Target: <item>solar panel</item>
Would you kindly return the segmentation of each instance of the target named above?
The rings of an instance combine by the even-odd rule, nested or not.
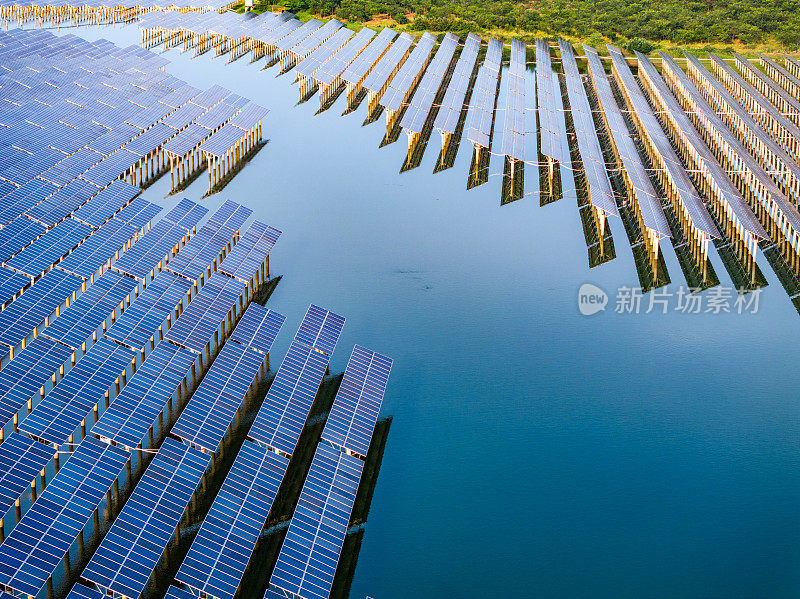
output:
[[[138,229],[134,226],[112,218],[80,245],[68,256],[59,263],[58,267],[66,271],[89,280],[98,270],[115,258],[124,247],[137,234]]]
[[[109,439],[128,448],[135,448],[142,443],[148,431],[190,370],[195,361],[195,354],[169,343],[161,342],[151,352],[122,391],[102,415],[92,430],[93,434]]]
[[[354,35],[353,31],[346,28],[341,28],[334,34],[307,56],[295,69],[296,75],[310,77],[318,70]]]
[[[206,112],[196,118],[194,123],[207,129],[214,130],[220,127],[238,113],[240,109],[223,101],[215,105]]]
[[[65,218],[99,191],[95,186],[81,179],[76,179],[48,198],[26,212],[28,217],[51,227]]]
[[[414,41],[414,37],[403,31],[391,45],[386,52],[363,80],[362,86],[369,91],[376,93],[380,92],[384,87],[392,75],[393,71],[403,59]]]
[[[132,348],[143,349],[158,332],[159,328],[169,315],[174,313],[177,306],[187,299],[194,283],[172,273],[164,271],[159,274],[145,289],[106,332],[106,336]]]
[[[220,208],[210,217],[209,222],[219,223],[218,224],[238,231],[252,214],[252,210],[230,200],[226,200]]]
[[[226,248],[233,242],[236,231],[228,227],[224,227],[214,222],[207,222],[192,238],[169,263],[168,270],[193,281],[201,281],[204,275],[208,274],[218,262]]]
[[[20,429],[38,439],[60,446],[64,445],[82,422],[126,369],[135,360],[137,352],[101,337],[43,400],[34,409],[20,424]]]
[[[219,85],[215,85],[201,93],[191,100],[190,102],[206,109],[210,109],[214,105],[232,95],[231,91]]]
[[[79,583],[76,583],[67,596],[67,599],[104,599],[104,594],[92,588],[89,588]]]
[[[55,339],[75,349],[79,348],[108,318],[111,314],[115,312],[138,286],[138,282],[133,278],[115,271],[111,270],[105,272],[91,286],[42,332],[42,335]]]
[[[309,308],[295,337],[295,341],[305,344],[320,352],[330,356],[337,342],[345,321],[343,317],[312,304]]]
[[[0,262],[5,262],[18,253],[41,235],[46,232],[47,228],[42,224],[32,220],[23,215],[15,219],[0,230]]]
[[[30,277],[16,273],[5,267],[0,267],[0,309],[12,301],[23,289],[31,283]]]
[[[442,102],[435,120],[434,125],[438,130],[451,134],[455,132],[464,106],[465,99],[471,80],[481,43],[481,38],[471,32],[467,37]]]
[[[172,128],[160,123],[156,123],[140,135],[130,141],[123,146],[124,149],[141,157],[145,157],[154,152],[164,143],[169,139],[176,134],[176,131]]]
[[[89,148],[94,150],[107,156],[141,133],[141,129],[125,123],[116,125],[106,133],[99,137],[89,145]]]
[[[82,241],[92,233],[92,228],[84,224],[71,219],[67,219],[43,235],[8,261],[5,264],[16,271],[32,277],[37,277],[50,268],[75,248]]]
[[[416,45],[407,59],[402,65],[397,73],[390,81],[389,87],[380,99],[380,104],[389,110],[398,111],[402,106],[421,72],[425,67],[436,42],[436,38],[429,32],[425,32]]]
[[[158,101],[173,108],[177,108],[188,102],[193,98],[199,94],[201,90],[185,83],[171,92]]]
[[[69,548],[104,498],[107,491],[119,475],[128,459],[128,454],[88,436],[79,445],[29,510],[8,536],[0,549],[0,584],[19,593],[36,596],[59,565]]]
[[[48,338],[40,336],[34,340],[0,371],[0,423],[4,424],[8,422],[17,414],[51,377],[73,355],[73,350]]]
[[[57,191],[59,187],[38,178],[30,181],[6,195],[0,198],[0,225],[4,226],[23,214],[28,210]]]
[[[10,348],[15,347],[48,317],[74,293],[82,286],[82,282],[79,278],[59,270],[55,269],[45,274],[37,283],[6,307],[0,314],[0,342]]]
[[[244,131],[230,124],[226,124],[214,133],[200,145],[200,150],[206,154],[216,157],[222,157],[247,135]]]
[[[245,289],[245,284],[237,280],[214,273],[195,296],[189,305],[171,327],[165,338],[196,353],[201,353],[212,339],[214,333],[227,317],[230,311],[236,308]]]
[[[55,450],[16,432],[12,432],[0,446],[0,519],[26,491],[30,489],[31,483],[47,465],[55,454]]]
[[[257,220],[240,238],[236,245],[228,254],[219,267],[218,271],[244,282],[248,282],[253,279],[267,259],[272,248],[280,236],[281,232]]]
[[[91,226],[97,228],[117,213],[142,191],[140,189],[121,180],[116,180],[89,200],[73,214],[73,218]]]
[[[170,586],[166,594],[166,599],[193,599],[194,595],[180,588],[170,585]]]
[[[145,229],[150,223],[162,210],[162,208],[138,196],[116,215],[117,219],[133,225],[139,229]]]
[[[390,358],[356,345],[352,353],[322,434],[322,440],[332,444],[336,447],[365,458],[367,454],[384,395],[392,363]]]
[[[288,460],[246,440],[225,480],[176,576],[177,581],[217,599],[233,599],[288,465]]]
[[[115,262],[114,267],[119,270],[139,279],[143,279],[149,276],[154,267],[172,251],[186,234],[186,230],[177,224],[162,219],[155,225],[122,256]]]
[[[392,41],[397,34],[392,30],[388,28],[384,28],[369,44],[361,53],[356,56],[342,74],[342,80],[353,85],[358,85],[368,74],[377,61],[382,57],[389,47]]]
[[[210,460],[209,456],[167,437],[150,464],[117,518],[81,575],[102,588],[130,598],[140,597],[151,575],[173,535]]]
[[[425,72],[419,85],[413,95],[400,123],[403,128],[411,132],[421,133],[439,88],[445,76],[458,44],[458,38],[451,33],[447,33],[435,55]]]
[[[285,320],[284,316],[257,303],[251,303],[237,324],[229,339],[262,353],[268,354],[277,335]]]
[[[121,177],[127,170],[136,165],[139,161],[141,157],[139,155],[129,151],[123,147],[111,153],[99,163],[91,168],[81,175],[81,179],[88,181],[101,188],[108,186],[113,181]]]
[[[216,453],[236,415],[239,408],[250,388],[254,383],[264,361],[264,355],[234,343],[225,344],[171,431],[173,435],[181,439],[188,444],[210,453]]]
[[[185,198],[184,198],[163,217],[164,220],[172,222],[180,226],[188,232],[193,230],[202,218],[208,213],[208,209]]]
[[[328,599],[344,541],[364,464],[360,460],[320,444],[317,449],[277,561],[269,582],[269,588],[273,590],[279,589],[306,599]]]
[[[187,103],[182,106],[162,120],[164,124],[180,131],[192,123],[198,118],[207,112],[207,109],[192,103]]]
[[[65,185],[99,162],[104,155],[87,147],[78,150],[60,161],[40,175],[41,178],[56,185],[61,186]]]
[[[490,136],[495,114],[495,107],[498,90],[499,75],[500,67],[499,58],[502,52],[502,45],[498,40],[490,39],[488,43],[486,57],[479,70],[471,100],[471,104],[466,125],[466,138],[477,146],[488,148],[490,144]]]

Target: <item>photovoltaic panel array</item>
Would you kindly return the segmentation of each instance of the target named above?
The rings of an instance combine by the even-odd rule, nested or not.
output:
[[[346,370],[323,431],[321,439],[348,453],[364,458],[366,457],[380,410],[392,364],[392,359],[360,346],[356,345],[349,360]]]
[[[116,256],[126,243],[138,233],[138,229],[134,226],[112,218],[81,244],[58,264],[59,268],[76,275],[84,279],[88,279]]]
[[[158,256],[160,260],[179,244],[187,232],[184,227],[164,218],[155,225],[129,250],[115,263],[114,267],[118,270],[140,279],[146,278],[152,270],[152,260],[154,256]]]
[[[106,339],[101,338],[90,349],[20,424],[20,429],[37,439],[59,446],[65,445],[69,438],[126,369],[136,359],[136,352]]]
[[[563,155],[561,139],[562,123],[564,116],[557,108],[555,94],[561,94],[557,76],[553,73],[549,46],[544,40],[536,39],[536,86],[541,142],[541,151],[543,155],[559,163],[567,164],[571,162]]]
[[[481,38],[470,32],[466,39],[435,120],[433,125],[440,131],[451,134],[455,132],[463,109],[466,96],[472,77],[481,43]]]
[[[225,124],[200,145],[200,150],[206,154],[216,157],[222,157],[235,146],[238,142],[242,140],[245,134],[244,130],[229,124]]]
[[[261,268],[267,259],[272,248],[282,232],[256,220],[241,237],[237,243],[218,268],[219,272],[226,274],[243,282],[249,282]]]
[[[19,593],[36,596],[59,565],[67,551],[124,467],[128,457],[127,453],[99,441],[90,436],[82,441],[44,491],[8,536],[0,549],[0,584]]]
[[[187,586],[217,599],[233,599],[274,500],[288,465],[288,459],[273,453],[246,439],[176,576],[176,580]]]
[[[116,214],[117,219],[135,226],[139,229],[146,228],[152,220],[161,212],[162,208],[142,198],[138,197],[132,200],[126,207]]]
[[[5,267],[0,267],[0,308],[6,305],[16,297],[30,282],[30,277],[16,273]]]
[[[342,80],[353,85],[359,85],[371,71],[378,61],[386,53],[397,33],[388,28],[384,28],[354,60],[350,64],[345,70],[342,75]]]
[[[0,225],[4,226],[23,214],[28,210],[60,189],[57,186],[36,177],[13,191],[0,198]]]
[[[8,261],[6,265],[16,271],[31,277],[37,277],[50,268],[75,248],[94,231],[91,227],[72,219],[67,219],[43,235]]]
[[[125,207],[135,197],[140,193],[141,189],[120,180],[116,180],[89,200],[73,214],[73,218],[88,225],[97,228]]]
[[[230,120],[230,124],[243,130],[247,131],[255,127],[258,123],[260,121],[268,115],[269,111],[268,109],[254,103],[250,102],[242,108],[243,109]]]
[[[527,49],[525,44],[517,39],[513,39],[511,46],[510,64],[507,74],[507,88],[505,117],[502,142],[502,152],[511,159],[525,161],[525,147],[524,138],[526,130],[525,93],[526,56]]]
[[[12,432],[0,446],[0,520],[30,487],[31,483],[47,465],[55,454],[55,450],[16,432]]]
[[[185,278],[194,281],[200,281],[215,260],[218,260],[222,253],[234,239],[237,230],[210,221],[202,227],[198,231],[192,238],[168,264],[168,270]]]
[[[264,354],[269,353],[272,344],[285,320],[284,316],[257,303],[251,303],[237,324],[229,339]]]
[[[295,341],[305,344],[324,354],[330,355],[335,347],[344,324],[345,319],[341,316],[312,304],[308,310],[295,337]]]
[[[380,104],[388,110],[397,111],[401,109],[418,77],[427,64],[436,41],[435,37],[426,31],[419,40],[406,61],[402,65],[397,73],[391,80],[387,89],[380,99]]]
[[[314,74],[314,78],[322,85],[329,85],[349,67],[365,49],[376,34],[374,30],[364,27],[358,33],[346,40],[343,46],[332,54],[328,60],[321,61],[322,65]],[[339,31],[336,36],[344,36],[343,31]]]
[[[211,276],[167,333],[165,338],[180,346],[199,354],[204,351],[205,347],[212,339],[214,333],[232,310],[237,306],[245,289],[245,284],[239,281],[215,272]]]
[[[408,51],[411,47],[414,41],[414,37],[404,31],[396,39],[364,79],[362,85],[364,89],[377,94],[382,90],[392,76],[393,72],[404,59]]]
[[[497,40],[489,39],[487,49],[486,56],[483,63],[479,69],[471,100],[471,104],[466,127],[466,138],[477,146],[485,148],[490,147],[492,126],[494,121],[495,107],[497,98],[502,52],[502,44]]]
[[[274,592],[278,589],[304,599],[328,599],[344,541],[363,467],[363,461],[321,444],[317,448],[276,564],[269,582],[269,589]]]
[[[138,282],[133,278],[109,269],[100,277],[45,329],[41,334],[77,349],[115,312],[138,286]]]
[[[605,165],[605,161],[597,134],[592,111],[575,58],[572,46],[561,39],[559,43],[562,59],[562,65],[565,72],[565,79],[575,131],[589,193],[589,199],[593,206],[607,214],[620,215]]]
[[[289,33],[285,36],[275,42],[275,47],[279,50],[287,51],[300,42],[305,39],[315,31],[320,28],[321,22],[315,19],[311,19]]]
[[[109,592],[133,599],[138,599],[144,591],[150,577],[174,533],[210,461],[210,456],[167,437],[150,464],[119,515],[82,573],[83,577]]]
[[[30,219],[25,216],[19,216],[0,230],[0,261],[5,262],[11,258],[47,231],[47,226]]]
[[[596,50],[587,46],[583,46],[589,65],[589,69],[608,130],[634,192],[634,198],[644,226],[657,233],[658,237],[672,237],[659,196],[653,187],[616,101],[602,63]]]
[[[59,186],[66,185],[103,159],[103,154],[89,148],[85,147],[64,158],[41,174],[40,178]]]
[[[296,67],[295,72],[297,76],[311,77],[313,75],[354,35],[353,31],[346,28],[340,28],[335,34],[331,36],[322,44],[312,52]]]
[[[220,208],[209,218],[209,222],[213,222],[236,231],[242,227],[252,214],[252,210],[248,208],[230,200],[226,200]]]
[[[458,45],[458,38],[451,33],[447,33],[441,43],[434,57],[425,72],[419,85],[415,91],[401,121],[401,126],[406,130],[417,133],[421,133],[436,96],[449,67]]]
[[[92,430],[93,434],[113,441],[117,444],[132,449],[141,444],[151,426],[190,370],[195,361],[195,355],[187,350],[168,343],[162,343],[157,345],[117,397],[99,419]]]
[[[106,332],[107,337],[134,349],[142,350],[158,332],[159,328],[169,315],[174,314],[176,307],[187,299],[193,286],[192,282],[170,272],[162,271],[145,289]]]

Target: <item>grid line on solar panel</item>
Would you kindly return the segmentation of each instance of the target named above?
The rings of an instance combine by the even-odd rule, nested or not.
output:
[[[388,49],[392,41],[397,34],[392,30],[388,28],[384,28],[369,44],[361,53],[359,53],[342,74],[342,80],[351,84],[356,85],[364,79],[368,74],[377,61],[381,58]]]
[[[252,210],[230,200],[226,200],[220,208],[209,218],[209,222],[213,222],[223,226],[228,227],[234,230],[239,230],[252,214]]]
[[[241,404],[255,380],[264,361],[263,355],[235,343],[226,343],[170,432],[188,444],[210,453],[216,453],[236,415]]]
[[[188,298],[193,286],[192,282],[169,272],[163,271],[154,279],[106,332],[107,337],[132,348],[142,350],[158,332],[159,328],[169,315],[173,314],[178,306]]]
[[[240,319],[230,336],[230,340],[234,341],[264,354],[268,354],[277,335],[285,320],[284,316],[257,303],[251,303]]]
[[[94,434],[128,448],[135,448],[141,444],[151,426],[189,372],[195,361],[195,355],[188,351],[170,343],[158,343],[123,390],[105,411],[92,430]]]
[[[314,77],[321,85],[328,85],[332,83],[335,78],[343,74],[345,71],[367,47],[376,34],[374,30],[364,27],[354,36],[349,36],[342,47],[333,53],[326,61],[322,61],[322,66],[314,73]],[[336,35],[340,35],[339,31]]]
[[[161,220],[146,233],[114,264],[114,268],[135,277],[140,280],[146,278],[157,264],[162,260],[179,244],[186,234],[186,230],[182,227],[169,221]]]
[[[321,438],[337,447],[356,454],[363,458],[367,455],[375,425],[379,414],[392,364],[392,359],[357,345],[352,353],[323,431]]]
[[[278,50],[286,51],[303,40],[320,27],[321,23],[318,19],[311,19],[295,29],[275,42],[274,45]]]
[[[53,228],[6,262],[6,266],[31,277],[37,277],[49,269],[77,247],[79,243],[91,235],[92,228],[84,224],[71,219],[66,219]]]
[[[51,227],[62,220],[98,193],[97,187],[81,179],[75,179],[55,193],[26,212],[28,217],[45,225]]]
[[[87,147],[78,150],[60,161],[39,176],[44,180],[60,186],[65,185],[99,162],[103,157],[103,155]]]
[[[113,125],[108,132],[99,137],[89,145],[89,148],[101,153],[107,156],[120,148],[126,143],[141,133],[141,129],[125,123],[119,123]],[[92,168],[96,168],[95,164]]]
[[[77,349],[101,326],[116,309],[121,307],[123,303],[138,286],[138,281],[127,275],[110,270],[105,272],[57,318],[43,331],[42,335],[54,339],[71,347]]]
[[[354,35],[353,31],[346,28],[341,28],[321,45],[312,52],[294,69],[297,76],[301,76],[311,77],[321,68],[323,64],[330,60],[333,55]]]
[[[269,583],[269,589],[280,589],[307,599],[327,599],[330,593],[362,472],[363,464],[360,460],[320,444],[316,452]]]
[[[54,456],[55,450],[16,432],[12,432],[0,447],[0,519],[30,487],[31,483],[46,466]]]
[[[240,109],[223,101],[215,105],[206,112],[198,116],[194,121],[195,124],[213,131],[220,127],[236,115]]]
[[[396,111],[400,110],[408,95],[416,79],[425,67],[436,42],[436,38],[429,32],[425,32],[397,73],[391,80],[387,89],[380,100],[380,104],[386,109]]]
[[[170,260],[167,270],[195,282],[199,282],[217,264],[226,248],[234,241],[236,230],[222,226],[214,222],[208,222],[198,230],[191,240],[184,245],[176,256]]]
[[[208,110],[214,105],[233,94],[230,90],[218,85],[214,85],[201,93],[191,100],[190,102]]]
[[[245,288],[245,284],[235,279],[227,277],[215,272],[196,295],[181,315],[174,323],[166,335],[165,339],[199,354],[203,351],[230,312],[235,309],[240,302]]]
[[[98,229],[102,224],[116,214],[141,192],[140,188],[129,184],[121,180],[117,180],[91,198],[72,215],[74,219],[89,225]]]
[[[46,383],[55,372],[69,360],[73,353],[72,349],[51,339],[40,336],[34,340],[0,371],[0,423],[4,424],[11,420]]]
[[[477,146],[488,148],[490,144],[490,135],[495,113],[495,107],[499,85],[499,63],[496,64],[490,59],[502,51],[502,46],[498,40],[490,39],[488,43],[486,57],[479,70],[471,100],[471,104],[466,125],[466,138]]]
[[[98,187],[103,188],[107,186],[113,181],[121,177],[140,160],[140,156],[122,147],[116,150],[107,156],[99,163],[91,168],[81,175],[81,179],[92,183]]]
[[[184,198],[165,215],[162,220],[170,221],[184,228],[187,232],[193,230],[202,218],[208,213],[208,209],[185,198]]]
[[[155,123],[154,125],[135,138],[130,141],[123,146],[124,149],[140,157],[145,157],[156,151],[163,144],[176,134],[176,131],[172,128],[160,123]]]
[[[60,446],[66,444],[77,428],[119,378],[136,357],[137,352],[101,337],[54,388],[33,410],[20,424],[20,429],[35,438]]]
[[[33,596],[37,595],[61,561],[71,545],[124,467],[128,457],[127,453],[103,443],[91,437],[87,437],[79,445],[29,510],[8,536],[0,549],[0,580],[6,587],[21,593]]]
[[[229,124],[225,124],[207,139],[201,143],[199,148],[204,153],[216,157],[222,157],[244,138],[246,134],[242,129]]]
[[[218,599],[233,599],[288,466],[288,460],[265,449],[246,439],[237,457],[211,507],[176,576],[176,580],[188,586]]]
[[[332,36],[338,32],[344,25],[336,19],[332,19],[322,26],[316,29],[304,39],[291,48],[291,52],[301,58],[306,57]]]
[[[194,492],[212,457],[167,437],[150,464],[117,518],[81,575],[102,588],[130,598],[140,597],[185,511]]]
[[[260,121],[268,115],[269,111],[268,109],[254,103],[250,102],[237,114],[231,119],[230,124],[243,130],[247,131],[255,127],[258,123]]]
[[[549,46],[544,40],[536,39],[536,58],[537,100],[541,134],[541,150],[542,154],[560,163],[567,163],[563,155],[560,132],[561,128],[561,121],[564,117],[556,108],[554,94],[561,92],[552,70]]]

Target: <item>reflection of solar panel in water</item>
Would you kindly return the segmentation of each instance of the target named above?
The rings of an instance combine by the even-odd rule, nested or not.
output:
[[[620,216],[605,166],[605,160],[598,139],[591,108],[575,58],[572,46],[561,39],[559,44],[573,123],[579,150],[584,169],[591,204],[607,214]]]
[[[435,120],[434,125],[438,130],[450,134],[454,133],[461,115],[466,95],[477,58],[481,42],[480,38],[471,32],[467,37],[451,78]]]
[[[196,357],[192,352],[169,343],[162,342],[157,345],[117,397],[106,410],[92,429],[93,434],[109,439],[128,448],[135,448],[142,443],[148,431],[188,373]]]
[[[320,443],[316,451],[276,564],[269,582],[269,588],[273,592],[280,589],[295,596],[311,599],[327,599],[330,594],[334,577],[345,538],[363,467],[362,461]]]
[[[79,445],[29,510],[0,547],[0,579],[6,587],[27,595],[36,596],[59,565],[68,550],[103,499],[107,491],[121,472],[128,459],[128,454],[88,436]]]
[[[437,39],[430,32],[425,32],[397,73],[392,79],[388,88],[380,100],[380,104],[389,110],[398,111],[402,106],[421,72],[425,68]]]
[[[66,219],[58,225],[35,241],[7,262],[6,265],[16,271],[32,277],[37,277],[55,264],[60,260],[93,232],[91,227],[71,219]]]
[[[378,93],[386,84],[393,72],[404,57],[413,43],[414,37],[405,32],[400,34],[364,80],[362,86],[366,89],[374,93]]]
[[[466,138],[477,146],[488,148],[490,144],[490,135],[495,112],[494,108],[497,98],[500,64],[499,60],[502,55],[502,45],[498,40],[490,39],[488,45],[485,59],[479,70],[476,82],[471,99],[471,104],[466,127]]]
[[[34,409],[20,425],[20,429],[38,439],[60,446],[66,444],[71,436],[124,371],[135,360],[136,352],[105,339],[100,338],[43,400]]]
[[[116,214],[141,192],[141,189],[120,180],[116,180],[109,186],[90,199],[73,214],[73,218],[96,228],[100,227],[103,223]]]
[[[403,128],[416,133],[421,133],[429,112],[433,105],[434,100],[445,76],[458,44],[458,38],[448,32],[423,76],[400,123]]]
[[[598,99],[614,145],[617,150],[624,169],[634,190],[634,199],[637,203],[645,227],[657,233],[659,237],[666,236],[671,238],[671,233],[660,201],[642,162],[615,98],[597,51],[584,45],[585,51]]]
[[[288,465],[288,459],[263,448],[246,439],[176,576],[176,580],[211,597],[222,599],[233,599],[274,500]]]
[[[0,447],[0,516],[4,515],[21,497],[30,487],[32,482],[54,457],[55,450],[16,432],[12,432]]]
[[[351,355],[343,378],[321,436],[321,440],[332,444],[336,447],[365,458],[367,454],[384,395],[392,363],[390,358],[356,345]]]
[[[183,515],[212,457],[167,437],[83,572],[81,577],[93,582],[101,588],[125,597],[134,598],[140,597]]]

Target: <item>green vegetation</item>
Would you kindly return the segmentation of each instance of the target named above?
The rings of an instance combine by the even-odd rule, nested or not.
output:
[[[450,31],[457,33],[475,32],[505,38],[516,36],[529,41],[538,36],[553,39],[559,36],[597,46],[609,43],[644,52],[681,46],[721,48],[727,46],[740,50],[747,48],[771,51],[782,49],[794,51],[800,48],[800,0],[687,0],[624,1],[620,0],[533,0],[529,1],[475,0],[284,0],[275,4],[259,4],[261,10],[284,8],[304,17],[316,16],[334,17],[351,24],[385,25],[413,32],[428,30],[437,32]]]

